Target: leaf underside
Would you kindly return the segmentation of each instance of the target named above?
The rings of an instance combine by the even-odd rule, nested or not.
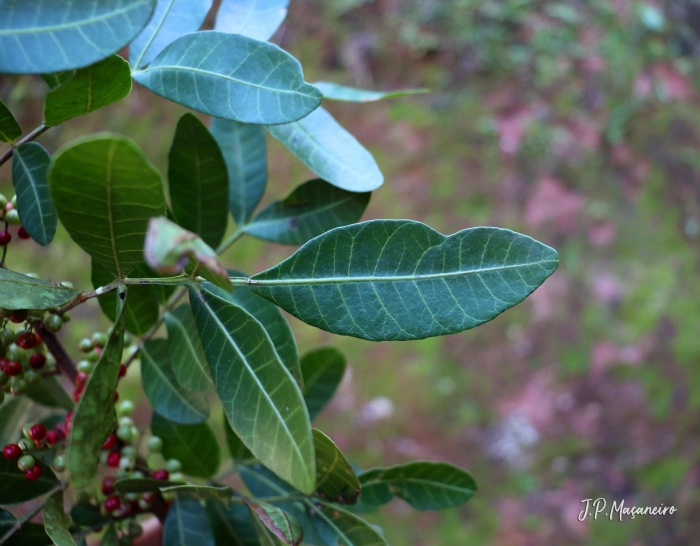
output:
[[[20,309],[47,309],[60,306],[68,302],[77,296],[79,292],[61,285],[33,278],[4,268],[0,268],[0,304],[3,309],[13,310]]]

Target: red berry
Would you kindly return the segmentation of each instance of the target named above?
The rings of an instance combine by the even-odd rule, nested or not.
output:
[[[126,375],[127,371],[127,369],[126,365],[122,364],[120,364],[119,372],[118,373],[118,377],[120,378]]]
[[[154,471],[152,475],[152,478],[156,480],[167,480],[169,477],[169,472],[165,469],[160,469],[155,471]]]
[[[87,373],[83,372],[78,372],[75,378],[75,384],[78,388],[82,390],[88,378],[89,377]]]
[[[37,344],[37,339],[36,335],[32,332],[23,332],[18,335],[16,340],[16,344],[20,347],[27,350],[34,348]]]
[[[22,363],[15,361],[6,361],[6,362],[3,368],[4,373],[9,376],[17,376],[21,374],[23,370],[22,369]]]
[[[60,423],[56,426],[55,430],[58,435],[59,439],[62,439],[67,437],[67,425],[64,423]]]
[[[24,473],[26,478],[31,481],[33,481],[39,478],[42,472],[41,466],[37,465],[35,465]]]
[[[114,399],[115,404],[119,399],[119,393],[117,392],[115,392]]]
[[[46,363],[46,357],[42,354],[36,353],[38,354],[32,354],[29,359],[29,363],[30,367],[36,370],[40,369],[44,367]]]
[[[18,231],[18,237],[21,239],[25,239],[25,240],[30,238],[30,236],[29,234],[24,227],[25,226],[20,226],[19,230]]]
[[[118,452],[113,452],[108,455],[107,460],[107,465],[110,467],[119,467],[120,455]]]
[[[46,435],[46,442],[51,445],[53,445],[57,444],[60,438],[58,433],[57,430],[49,430]]]
[[[110,434],[103,444],[102,449],[106,450],[110,450],[114,448],[116,444],[116,437],[114,434]]]
[[[107,512],[112,512],[119,509],[121,505],[120,498],[116,496],[112,496],[105,499],[104,506]]]
[[[117,479],[113,476],[108,476],[103,479],[101,486],[101,492],[106,496],[112,494],[115,490],[114,484]]]
[[[83,393],[83,387],[79,387],[74,390],[72,397],[75,403],[77,403],[80,399]]]
[[[0,246],[4,247],[5,246],[6,246],[11,242],[12,238],[11,234],[7,231],[4,230],[0,231]]]
[[[28,315],[28,310],[24,309],[19,309],[21,310],[14,310],[11,316],[10,315],[10,320],[14,323],[21,323],[25,321],[27,319]]]
[[[66,423],[70,423],[72,420],[74,412],[72,411],[70,411],[66,414],[65,419]]]
[[[5,458],[10,459],[15,459],[20,457],[22,453],[22,450],[18,444],[7,444],[3,449],[3,454]]]
[[[46,436],[47,432],[45,427],[41,424],[35,424],[30,428],[29,433],[30,438],[35,441],[39,441],[43,440]]]

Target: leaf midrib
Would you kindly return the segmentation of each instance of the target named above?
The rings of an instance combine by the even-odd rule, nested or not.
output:
[[[19,147],[15,156],[21,164],[26,176],[30,182],[29,186],[34,193],[36,205],[39,210],[38,216],[44,238],[45,240],[48,236],[41,208],[41,201],[34,178],[32,175],[30,170],[24,160],[20,151],[21,147]],[[31,151],[30,147],[27,151]]]
[[[361,482],[362,487],[369,487],[377,485],[392,485],[396,487],[403,483],[411,483],[429,487],[433,489],[445,489],[463,494],[468,491],[475,494],[475,490],[470,488],[463,488],[456,486],[418,478],[390,478],[385,480],[377,479],[366,482]]]

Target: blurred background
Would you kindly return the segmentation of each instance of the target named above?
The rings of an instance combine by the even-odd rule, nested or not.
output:
[[[338,344],[347,355],[350,368],[336,398],[317,422],[361,468],[420,459],[447,460],[471,470],[481,486],[478,494],[463,509],[418,513],[398,499],[368,519],[382,526],[392,546],[535,545],[695,545],[700,535],[700,281],[700,117],[699,102],[700,4],[694,1],[638,2],[630,0],[292,0],[288,19],[273,40],[302,60],[307,81],[327,80],[370,89],[431,88],[430,94],[365,105],[332,103],[326,106],[376,157],[387,181],[374,195],[365,218],[410,218],[426,222],[446,235],[479,224],[519,230],[558,249],[561,268],[525,302],[478,329],[452,336],[416,342],[378,344],[322,333],[290,317],[302,353],[319,345]],[[49,151],[82,134],[110,130],[133,137],[165,177],[170,140],[183,109],[136,86],[126,101],[69,122],[39,138]],[[55,242],[45,250],[28,241],[10,245],[8,267],[89,288],[89,260],[61,228]],[[0,95],[28,131],[40,123],[46,86],[40,78],[0,78]],[[639,506],[673,505],[680,510],[672,516],[578,522],[582,499],[601,497]],[[269,138],[270,182],[265,205],[313,176],[274,140]],[[224,257],[225,264],[256,273],[289,255],[294,249],[244,239]],[[79,338],[108,323],[94,301],[77,309],[63,339],[75,355]],[[145,425],[151,420],[136,373],[130,372],[125,394],[140,401],[138,416]],[[0,170],[0,191],[12,196],[9,165]]]

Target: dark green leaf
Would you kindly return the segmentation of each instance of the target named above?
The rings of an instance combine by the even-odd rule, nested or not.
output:
[[[260,41],[267,41],[273,36],[286,17],[289,0],[269,0],[262,2],[258,0],[222,0],[216,19],[215,30],[228,33],[241,34]]]
[[[383,184],[383,176],[371,154],[322,107],[317,109],[305,118],[295,122],[267,128],[270,133],[281,142],[305,164],[322,179],[339,188],[354,192],[371,192]]]
[[[44,509],[44,524],[46,532],[56,546],[77,546],[71,535],[69,529],[71,525],[71,520],[65,512],[63,502],[63,491],[59,490],[50,496],[47,500]]]
[[[39,478],[33,481],[28,481],[23,473],[17,468],[17,460],[0,457],[0,505],[6,505],[24,502],[40,496],[48,492],[58,485],[58,481],[56,477],[50,469],[40,461],[36,459],[35,464],[40,465],[42,472]]]
[[[319,501],[315,503],[315,513],[314,524],[319,533],[326,543],[341,546],[389,546],[382,535],[368,523],[356,515],[338,506]]]
[[[330,438],[317,429],[313,429],[313,433],[316,457],[317,478],[315,495],[329,501],[344,504],[356,504],[360,491],[360,482],[340,450]]]
[[[23,134],[20,126],[13,115],[4,103],[0,100],[0,140],[8,143],[12,143]]]
[[[66,451],[67,468],[71,478],[71,483],[76,487],[86,487],[97,473],[100,450],[105,440],[117,424],[114,402],[123,347],[124,327],[124,304],[127,297],[125,285],[117,290],[117,318],[101,356],[85,385],[84,392],[75,410]]]
[[[374,481],[374,478],[382,473],[383,469],[371,469],[360,473],[360,477],[361,483],[365,482],[369,485],[362,487],[360,498],[358,503],[361,508],[367,508],[367,511],[374,507],[386,504],[393,499],[393,494],[388,484],[380,481]]]
[[[168,351],[168,341],[163,339],[153,339],[146,342],[142,348],[141,359],[142,384],[145,393],[154,410],[169,420],[178,423],[192,424],[205,422],[209,415],[209,408],[205,394],[194,392],[184,387],[178,382],[172,369]]]
[[[166,46],[184,34],[197,31],[200,27],[212,5],[212,0],[158,0],[156,8],[154,13],[145,29],[136,37],[130,45],[129,58],[130,63],[134,70],[138,69],[149,64]]]
[[[346,367],[345,356],[337,349],[333,347],[324,347],[310,351],[303,356],[300,363],[305,387],[304,396],[311,420],[317,415],[333,397],[344,375]]]
[[[199,336],[192,312],[189,305],[183,304],[178,307],[171,313],[164,313],[165,320],[168,332],[168,349],[170,357],[170,362],[177,381],[183,386],[196,392],[212,392],[214,388],[209,368]]]
[[[73,400],[69,397],[64,388],[60,385],[55,377],[47,377],[42,379],[39,383],[29,386],[26,392],[27,396],[34,401],[42,405],[50,407],[62,408],[69,411],[74,409],[74,405]]]
[[[250,502],[248,504],[251,510],[258,516],[265,527],[286,544],[293,546],[298,546],[301,542],[303,538],[303,533],[300,522],[294,516],[275,506],[262,501]]]
[[[126,478],[115,481],[115,489],[121,493],[142,493],[152,491],[157,491],[162,487],[179,485],[177,483],[164,480],[157,480],[149,478]]]
[[[325,99],[352,102],[372,102],[384,99],[388,99],[397,98],[410,95],[421,94],[429,92],[429,89],[411,89],[391,91],[380,91],[364,90],[337,84],[330,82],[315,82],[312,84],[321,91]]]
[[[13,397],[7,397],[4,404],[0,405],[0,446],[4,446],[9,443],[17,439],[23,425],[24,421],[23,417],[30,404],[28,399],[24,397]]]
[[[261,324],[242,308],[205,290],[198,291],[190,288],[190,302],[218,394],[224,406],[229,423],[254,456],[279,475],[307,494],[313,492],[315,481],[315,464],[309,419],[301,393],[292,376],[280,360],[268,335]]]
[[[206,505],[206,509],[215,538],[217,546],[260,546],[255,530],[249,509],[244,505],[231,503],[226,507],[222,506],[221,503],[211,500],[207,500]]]
[[[504,229],[486,227],[466,229],[448,237],[419,222],[407,220],[376,220],[333,230],[312,240],[279,265],[252,277],[251,289],[307,323],[333,333],[371,340],[410,340],[461,332],[491,320],[529,295],[553,273],[559,262],[555,250],[526,236]]]
[[[118,51],[132,40],[146,24],[154,8],[155,0],[121,0],[117,2],[108,2],[93,0],[3,0],[0,12],[0,73],[25,74],[43,74],[88,66]]]
[[[55,156],[54,165],[50,173],[51,194],[62,223],[76,243],[115,276],[125,277],[143,261],[144,242],[149,218],[165,213],[165,201],[160,174],[148,161],[139,148],[130,140],[116,135],[88,137],[66,147]]]
[[[42,74],[42,78],[48,86],[51,91],[52,91],[65,84],[71,80],[75,76],[76,70],[67,70],[64,71],[46,74]]]
[[[247,233],[261,239],[282,244],[300,245],[331,229],[359,221],[369,202],[371,193],[352,193],[335,187],[318,178],[302,184],[283,200],[273,202],[254,217],[252,221],[244,228]]]
[[[176,493],[180,494],[191,495],[206,500],[207,498],[216,500],[227,506],[233,495],[233,488],[226,486],[218,487],[220,486],[197,485],[188,484],[184,485],[172,485],[159,488],[163,492]]]
[[[38,143],[31,142],[22,145],[15,149],[12,162],[12,179],[14,188],[17,195],[17,205],[21,222],[25,229],[36,242],[43,246],[48,245],[53,239],[57,226],[57,219],[56,210],[51,200],[47,175],[51,164],[51,159],[47,151]]]
[[[220,451],[215,437],[210,427],[205,423],[187,425],[174,423],[154,412],[151,424],[152,433],[164,441],[163,456],[167,459],[178,459],[182,464],[182,472],[190,476],[206,478],[214,475],[220,463]]]
[[[46,535],[43,525],[34,523],[26,523],[2,544],[5,546],[47,546],[51,544],[50,538]],[[14,516],[10,512],[0,509],[0,537],[2,537],[12,528],[16,521]]]
[[[230,452],[235,462],[239,462],[253,458],[253,455],[230,426],[224,411],[224,416],[225,420],[224,425],[226,442]]]
[[[243,122],[270,125],[294,121],[307,115],[319,106],[322,96],[318,90],[304,82],[301,67],[298,61],[275,45],[260,42],[244,36],[211,31],[205,31],[182,36],[164,49],[148,67],[133,74],[135,80],[157,94],[198,111],[214,116]]]
[[[65,304],[75,298],[80,292],[60,285],[26,276],[4,268],[0,268],[0,300],[4,309],[47,309]]]
[[[201,504],[196,500],[187,496],[180,496],[175,498],[169,510],[163,529],[163,544],[170,546],[215,546],[214,536],[205,510]]]
[[[84,527],[93,527],[105,524],[110,520],[101,514],[100,507],[85,501],[80,501],[71,507],[70,515],[71,519],[78,525]]]
[[[129,63],[117,55],[112,55],[95,64],[77,71],[71,79],[48,94],[46,98],[44,113],[45,124],[49,126],[57,126],[64,122],[79,116],[87,114],[125,98],[131,91],[132,83]]]
[[[246,224],[263,196],[267,183],[267,150],[264,130],[261,126],[214,118],[211,124],[211,133],[218,142],[228,169],[229,187],[229,208],[237,224],[241,226]]]
[[[118,540],[116,530],[114,525],[110,525],[107,529],[105,533],[102,538],[101,546],[118,546]]]
[[[199,235],[205,243],[212,247],[217,247],[223,238],[227,226],[228,216],[229,184],[226,164],[217,142],[202,122],[194,114],[186,113],[179,120],[169,155],[168,177],[172,211],[180,226]]]

